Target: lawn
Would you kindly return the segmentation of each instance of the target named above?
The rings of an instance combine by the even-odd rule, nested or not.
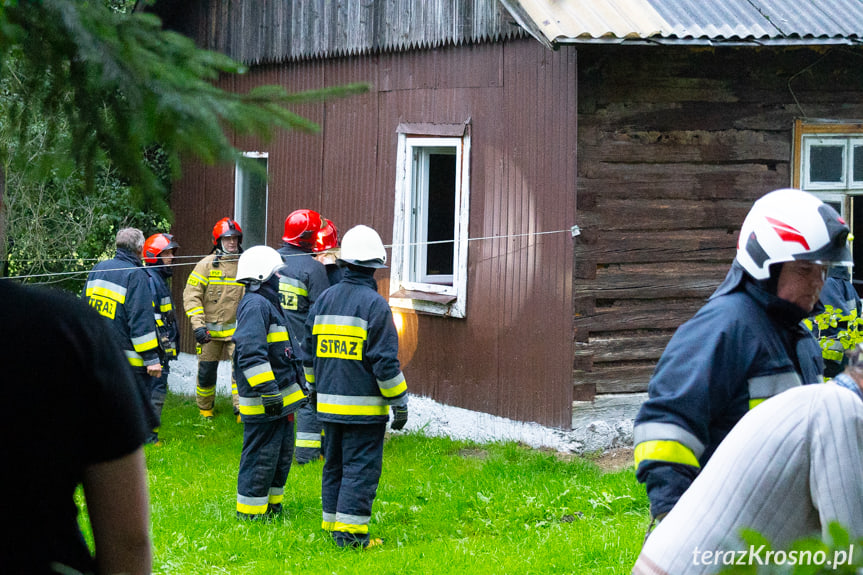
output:
[[[406,433],[388,437],[384,453],[384,468],[370,526],[372,536],[384,538],[385,546],[367,551],[338,549],[321,529],[320,486],[321,462],[292,468],[286,487],[285,513],[270,522],[239,522],[235,516],[236,476],[242,441],[242,427],[231,417],[229,400],[218,398],[216,420],[210,423],[199,418],[193,399],[169,394],[162,429],[163,446],[147,446],[151,501],[155,573],[301,574],[352,574],[475,573],[526,574],[530,573],[627,574],[639,551],[647,519],[647,499],[630,466],[621,471],[605,473],[592,460],[531,449],[512,443],[483,445]]]

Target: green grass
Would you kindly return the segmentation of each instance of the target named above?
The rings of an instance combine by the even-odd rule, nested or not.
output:
[[[385,540],[385,547],[364,551],[338,549],[321,529],[320,484],[321,463],[293,467],[286,485],[285,514],[270,522],[239,522],[235,517],[236,477],[242,442],[242,427],[234,421],[228,399],[218,397],[216,421],[208,422],[199,418],[193,399],[170,395],[163,414],[162,447],[146,447],[149,472],[155,573],[301,574],[352,574],[475,573],[526,574],[531,573],[628,574],[639,550],[647,520],[647,499],[631,468],[615,473],[603,473],[594,463],[582,458],[561,458],[555,454],[510,443],[485,445],[407,434],[389,437],[385,446],[383,473],[373,511],[370,533]]]

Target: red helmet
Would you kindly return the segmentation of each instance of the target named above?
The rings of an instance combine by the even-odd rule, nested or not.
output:
[[[214,227],[212,232],[213,238],[213,246],[219,246],[219,240],[224,237],[239,236],[241,241],[243,233],[239,224],[230,218],[226,217],[217,222]]]
[[[152,264],[158,263],[158,259],[161,253],[165,250],[172,249],[176,249],[180,247],[174,240],[172,234],[162,233],[159,233],[149,236],[144,243],[143,252],[143,258],[145,262]]]
[[[319,252],[338,247],[339,243],[339,237],[337,229],[331,220],[326,219],[324,228],[317,232],[315,243],[312,249],[315,252]]]
[[[316,242],[317,235],[325,226],[325,221],[319,213],[313,210],[305,209],[301,209],[293,212],[286,218],[284,225],[284,234],[282,238],[285,242],[305,249],[312,250]]]

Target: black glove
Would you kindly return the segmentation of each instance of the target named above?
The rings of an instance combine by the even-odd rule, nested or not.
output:
[[[211,341],[210,331],[205,327],[199,327],[194,330],[195,340],[200,344],[205,344]]]
[[[278,416],[282,414],[283,402],[281,394],[264,394],[261,396],[264,409],[265,415],[270,416]]]
[[[408,418],[408,409],[407,405],[402,405],[400,406],[393,406],[393,419],[391,425],[391,430],[400,430],[404,427],[407,422]]]

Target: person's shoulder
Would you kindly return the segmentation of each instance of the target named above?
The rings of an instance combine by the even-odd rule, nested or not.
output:
[[[83,321],[90,321],[99,317],[88,305],[79,298],[67,292],[54,288],[24,286],[16,283],[11,280],[0,280],[0,300],[4,309],[4,316],[18,315],[32,325],[37,325],[41,322],[48,321],[52,322],[79,323]]]

